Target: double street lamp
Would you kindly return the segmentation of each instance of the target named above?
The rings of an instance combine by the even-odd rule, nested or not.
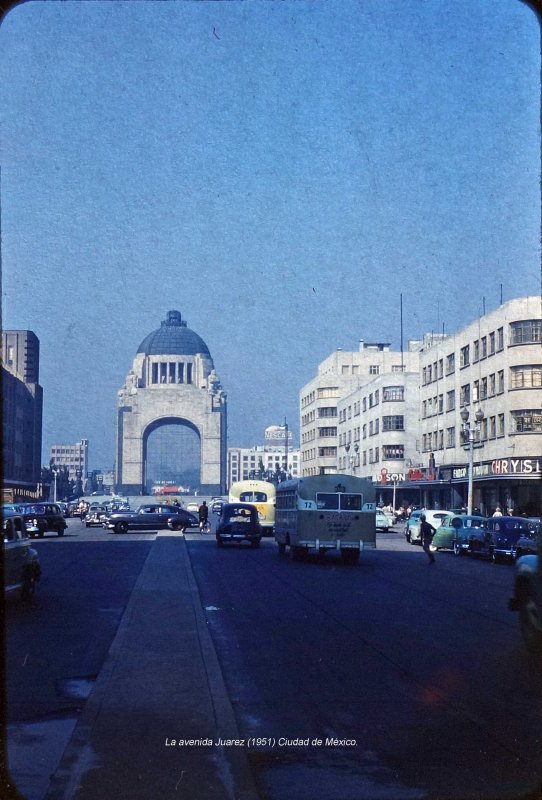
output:
[[[479,406],[475,413],[474,418],[469,424],[469,411],[465,405],[461,410],[460,415],[462,422],[462,428],[463,432],[467,438],[469,453],[468,478],[468,488],[467,511],[468,516],[472,514],[473,500],[473,458],[474,444],[476,440],[476,434],[480,432],[481,427],[481,423],[485,415]]]
[[[57,498],[57,475],[59,470],[57,466],[53,466],[52,465],[51,470],[53,474],[54,484],[54,489],[53,502],[55,502],[56,504]]]
[[[349,455],[350,448],[350,444],[348,442],[345,447],[349,462],[351,471],[355,472],[357,464],[357,456],[359,449],[359,444],[355,443],[353,448],[355,453]]]

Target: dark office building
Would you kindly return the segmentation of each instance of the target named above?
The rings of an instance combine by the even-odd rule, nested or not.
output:
[[[3,331],[2,336],[2,364],[1,375],[3,432],[2,443],[2,461],[4,497],[22,499],[33,496],[40,480],[41,466],[43,390],[39,383],[39,340],[32,331]]]

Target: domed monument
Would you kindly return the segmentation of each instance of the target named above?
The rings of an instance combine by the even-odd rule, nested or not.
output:
[[[147,442],[151,433],[162,426],[178,424],[193,430],[200,439],[200,490],[202,494],[221,494],[225,490],[226,476],[226,396],[217,377],[208,347],[198,334],[188,328],[179,311],[170,311],[159,329],[152,332],[141,342],[124,386],[118,393],[116,479],[117,491],[127,495],[139,494],[146,491]]]

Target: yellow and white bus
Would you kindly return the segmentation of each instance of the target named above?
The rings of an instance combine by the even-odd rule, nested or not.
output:
[[[275,504],[276,488],[274,484],[268,481],[256,480],[244,480],[231,484],[229,491],[229,502],[243,502],[250,503],[256,506],[258,512],[260,524],[264,530],[264,535],[272,536],[275,522]]]
[[[340,553],[343,561],[356,564],[363,549],[376,547],[376,492],[371,481],[350,475],[332,474],[306,477],[283,482],[277,486],[276,500],[275,538],[281,555],[289,546],[291,558],[298,559],[303,557],[311,550],[317,553],[333,550]]]

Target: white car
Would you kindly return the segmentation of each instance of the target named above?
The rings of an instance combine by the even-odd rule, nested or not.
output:
[[[200,505],[199,503],[192,501],[187,504],[186,509],[188,511],[192,513],[198,513]]]
[[[390,518],[380,509],[376,509],[376,529],[381,530],[387,532],[392,524]]]

